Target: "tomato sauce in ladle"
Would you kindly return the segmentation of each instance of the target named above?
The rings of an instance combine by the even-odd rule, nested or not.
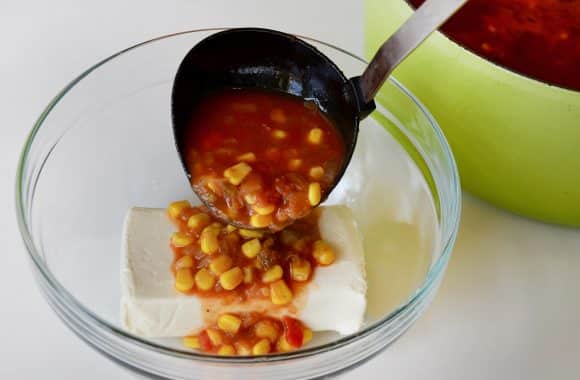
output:
[[[210,35],[192,48],[182,61],[175,78],[172,95],[173,132],[180,158],[197,195],[219,219],[241,228],[279,230],[305,216],[326,198],[343,175],[356,145],[359,122],[374,110],[374,96],[395,67],[428,36],[467,0],[428,0],[384,43],[361,76],[348,79],[333,62],[314,47],[295,36],[272,30],[248,28],[232,29]]]

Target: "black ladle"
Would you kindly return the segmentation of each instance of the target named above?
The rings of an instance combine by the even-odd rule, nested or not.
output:
[[[386,79],[402,60],[407,56],[426,38],[462,6],[467,0],[428,0],[381,46],[361,76],[348,79],[334,63],[314,47],[295,36],[277,31],[257,28],[241,28],[225,30],[207,37],[192,48],[181,62],[174,80],[172,96],[172,112],[174,136],[181,161],[190,180],[191,176],[188,170],[184,141],[184,133],[189,123],[193,111],[201,100],[208,95],[232,88],[246,88],[261,89],[285,93],[309,100],[314,100],[334,123],[343,139],[345,147],[345,157],[334,181],[325,195],[329,194],[341,178],[352,156],[356,143],[360,121],[369,115],[375,108],[374,97]],[[219,218],[239,227],[254,228],[232,220],[211,205],[206,203]],[[205,198],[199,197],[205,203]]]

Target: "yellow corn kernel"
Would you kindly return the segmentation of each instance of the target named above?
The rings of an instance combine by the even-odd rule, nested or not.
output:
[[[239,232],[240,236],[247,239],[258,238],[262,238],[264,235],[265,234],[261,231],[257,231],[244,229],[240,229]]]
[[[216,233],[220,233],[219,232],[224,226],[219,222],[214,222],[207,227],[216,231]]]
[[[315,206],[319,204],[321,199],[321,188],[319,183],[315,182],[309,184],[308,191],[308,199],[311,206]]]
[[[254,326],[254,333],[257,337],[262,338],[268,338],[271,342],[275,342],[278,337],[278,331],[271,321],[266,320],[257,322]]]
[[[260,215],[268,215],[272,214],[275,210],[275,206],[270,204],[263,206],[258,206],[256,205],[252,207],[255,212]]]
[[[250,217],[250,225],[257,228],[263,228],[267,227],[271,224],[273,220],[272,215],[263,215],[255,214]]]
[[[292,260],[290,264],[290,273],[291,277],[294,281],[301,282],[307,281],[310,276],[311,272],[311,265],[309,261],[303,259],[297,258]]]
[[[309,131],[307,139],[309,143],[314,144],[319,144],[322,140],[323,131],[319,128],[314,128]]]
[[[277,129],[272,132],[272,136],[276,139],[283,139],[287,137],[287,132],[283,130]]]
[[[244,255],[249,258],[253,258],[257,256],[260,251],[261,247],[261,245],[260,241],[256,238],[251,240],[250,240],[242,244],[241,248]]]
[[[222,344],[223,342],[223,337],[222,332],[214,328],[209,328],[205,330],[207,331],[206,332],[210,341],[213,346],[218,346]]]
[[[319,240],[315,242],[314,241],[312,254],[317,263],[321,265],[329,265],[333,263],[336,259],[336,255],[332,248],[325,242],[321,240]]]
[[[275,305],[284,305],[290,303],[292,300],[293,296],[291,291],[284,281],[285,280],[278,280],[270,284],[270,294],[271,302]]]
[[[243,276],[243,280],[244,284],[249,284],[253,282],[254,278],[254,268],[250,266],[245,266],[247,267],[242,268],[244,277]]]
[[[224,346],[220,347],[217,353],[218,355],[223,356],[235,356],[236,354],[235,348],[231,345],[222,345]]]
[[[200,236],[200,245],[202,252],[206,253],[211,255],[217,251],[219,247],[218,240],[219,229],[213,226],[213,223],[212,225],[205,227],[202,232]]]
[[[241,162],[228,168],[224,171],[223,175],[231,184],[235,185],[239,185],[243,180],[252,170],[251,166],[244,162]]]
[[[199,337],[197,336],[185,336],[182,341],[184,346],[188,348],[194,349],[198,349],[200,348],[200,344]]]
[[[312,340],[313,336],[313,331],[309,328],[305,327],[303,331],[303,345],[307,344],[308,343]]]
[[[310,177],[316,180],[319,180],[323,178],[324,174],[324,169],[320,166],[313,166],[309,171],[309,173]]]
[[[210,223],[210,216],[204,213],[197,213],[199,214],[192,215],[188,220],[187,224],[188,228],[196,230],[200,230],[205,227]]]
[[[257,198],[255,194],[246,194],[244,197],[245,202],[250,205],[254,205],[257,201]]]
[[[283,333],[278,340],[276,344],[277,351],[280,352],[288,352],[294,350],[296,348],[289,344],[284,335]]]
[[[178,291],[182,292],[186,292],[192,289],[194,285],[194,279],[191,270],[188,268],[184,268],[176,271],[175,280],[175,287]]]
[[[267,339],[261,339],[253,346],[252,351],[253,355],[264,355],[269,353],[271,348],[270,345],[270,341]]]
[[[175,269],[177,269],[192,268],[194,264],[193,258],[190,256],[185,255],[178,259],[175,263]]]
[[[255,162],[256,160],[256,155],[252,152],[247,152],[236,157],[237,161],[248,162]]]
[[[190,203],[186,200],[183,200],[181,201],[172,202],[168,207],[168,212],[169,216],[173,219],[177,219],[184,209],[191,207]]]
[[[235,334],[239,331],[242,321],[241,319],[236,316],[229,314],[222,314],[218,319],[217,324],[219,328],[223,331],[228,333]]]
[[[232,225],[228,225],[225,227],[225,231],[228,233],[231,233],[237,230],[238,229],[234,226]]]
[[[276,108],[271,111],[270,116],[271,120],[278,123],[285,123],[287,120],[287,118],[283,110],[278,108]]]
[[[221,274],[219,278],[220,283],[223,288],[227,290],[233,290],[242,283],[243,279],[243,272],[239,267],[235,267]]]
[[[262,282],[266,283],[270,283],[279,280],[283,277],[283,270],[281,266],[279,265],[275,265],[262,274]]]
[[[194,242],[193,238],[185,233],[181,232],[176,232],[172,234],[171,241],[174,246],[179,248],[188,246]]]
[[[195,284],[198,289],[207,291],[213,288],[215,284],[216,279],[215,278],[211,273],[210,271],[205,268],[201,268],[196,274],[194,280],[195,278]]]
[[[252,348],[249,344],[241,342],[236,342],[234,343],[236,351],[239,356],[248,356],[252,354]]]
[[[292,158],[294,159],[290,159],[288,163],[288,169],[291,170],[297,170],[302,164],[302,160],[297,158]]]
[[[233,262],[230,256],[223,254],[211,260],[210,265],[209,263],[209,268],[212,273],[219,276],[220,275],[228,270],[232,267],[233,263]]]

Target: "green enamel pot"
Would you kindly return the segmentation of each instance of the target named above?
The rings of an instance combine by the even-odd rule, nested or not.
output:
[[[394,72],[394,76],[418,96],[435,117],[444,131],[457,160],[463,187],[475,195],[494,204],[519,214],[549,222],[580,227],[580,92],[567,90],[522,76],[494,64],[466,50],[437,31]],[[412,8],[403,0],[365,0],[365,17],[366,55],[370,58],[385,39],[393,33],[412,13]],[[380,93],[376,100],[381,103]]]

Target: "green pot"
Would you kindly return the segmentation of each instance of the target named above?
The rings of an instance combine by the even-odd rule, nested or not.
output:
[[[410,89],[428,107],[443,129],[456,157],[463,185],[470,192],[494,204],[520,214],[550,222],[580,226],[580,92],[565,90],[516,74],[479,57],[456,44],[437,31],[395,71],[394,76]],[[385,39],[393,33],[413,12],[404,0],[365,0],[366,55],[370,58]]]

